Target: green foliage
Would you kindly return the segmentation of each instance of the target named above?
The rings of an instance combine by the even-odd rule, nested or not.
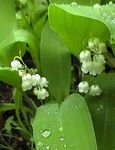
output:
[[[0,67],[0,80],[9,84],[21,90],[21,78],[16,71],[14,71],[9,67]]]
[[[65,4],[72,3],[76,2],[77,4],[84,5],[92,5],[96,3],[99,3],[101,1],[99,0],[73,0],[75,1],[71,0],[50,0],[52,4],[53,3],[57,3],[61,4],[64,3]]]
[[[0,0],[0,44],[2,40],[3,40],[12,34],[13,29],[14,31],[16,21],[15,16],[15,9],[14,0]]]
[[[56,100],[60,100],[62,101],[64,97],[65,97],[69,94],[70,88],[70,84],[71,76],[70,71],[71,63],[70,54],[68,50],[63,44],[60,40],[57,34],[50,29],[48,23],[47,23],[44,28],[43,33],[42,31],[41,46],[40,57],[41,63],[41,67],[43,75],[48,79],[49,83],[49,88],[52,95]]]
[[[51,26],[60,36],[73,54],[78,55],[83,48],[84,50],[87,46],[88,39],[92,37],[96,37],[103,41],[109,40],[110,38],[110,34],[108,29],[106,25],[105,24],[94,17],[89,15],[91,12],[90,11],[90,7],[86,6],[77,6],[73,7],[70,5],[59,5],[53,4],[49,6],[49,21]],[[88,15],[88,11],[89,12],[90,12],[90,13]]]
[[[0,106],[0,111],[6,111],[15,109],[15,104],[11,103],[1,103]]]
[[[94,79],[87,77],[87,81],[88,80],[90,84],[94,83],[99,85],[102,90],[102,94],[101,95],[97,97],[87,96],[85,98],[92,116],[93,124],[94,122],[94,127],[96,135],[98,147],[99,150],[107,150],[114,149],[115,145],[115,132],[113,132],[115,129],[115,116],[114,118],[115,112],[115,93],[114,95],[115,89],[115,73],[110,73],[106,74],[103,74],[98,77]]]
[[[56,149],[60,149],[60,150],[64,149],[64,148],[68,150],[72,149],[79,150],[97,150],[94,132],[90,115],[88,109],[84,100],[81,96],[77,94],[73,94],[73,95],[68,96],[65,100],[60,106],[56,103],[52,103],[46,104],[37,109],[37,111],[33,125],[34,133],[34,138],[37,149],[44,149],[48,147],[52,150]]]

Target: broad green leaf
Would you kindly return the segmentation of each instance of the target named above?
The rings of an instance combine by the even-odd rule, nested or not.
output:
[[[17,71],[13,71],[10,67],[0,67],[0,80],[9,84],[19,89],[21,89],[21,77],[19,76]]]
[[[87,43],[89,38],[96,37],[103,41],[109,40],[110,38],[110,34],[108,29],[106,25],[98,19],[95,19],[97,18],[92,16],[89,14],[93,12],[90,10],[94,9],[94,8],[87,6],[81,6],[77,5],[77,6],[66,5],[62,4],[62,5],[51,4],[49,7],[49,21],[51,26],[59,35],[64,41],[73,54],[78,55],[82,49],[87,48]]]
[[[15,109],[15,104],[13,103],[1,103],[0,106],[0,111],[6,111]]]
[[[68,50],[63,44],[60,40],[57,34],[50,29],[47,22],[44,28],[42,33],[41,44],[40,58],[41,62],[41,67],[43,75],[46,77],[49,82],[49,88],[51,93],[54,97],[55,99],[59,100],[63,100],[63,98],[69,94],[70,86],[70,78],[71,80],[70,69],[71,61],[70,54]]]
[[[5,39],[7,36],[11,34],[15,26],[16,21],[15,18],[15,7],[14,3],[15,4],[14,0],[0,0],[0,44],[1,42],[1,41]]]
[[[84,5],[92,5],[98,3],[100,3],[101,0],[50,0],[51,4],[52,3],[64,4],[62,3],[67,4],[71,3],[72,4],[73,2],[73,5],[76,1],[77,4]]]
[[[94,132],[92,123],[90,115],[86,104],[84,100],[80,95],[76,94],[71,94],[73,95],[68,96],[65,100],[60,106],[56,103],[52,103],[46,104],[37,109],[37,111],[34,122],[33,123],[34,139],[36,146],[37,150],[40,149],[48,149],[53,150],[57,149],[62,150],[64,149],[69,150],[97,150]]]
[[[5,49],[0,50],[0,66],[9,67],[11,67],[11,62],[14,58],[14,57],[19,55],[19,51],[23,49],[23,51],[21,51],[21,55],[24,56],[26,48],[26,44],[25,43],[21,43],[17,42],[19,43],[15,43],[9,46],[4,48]]]
[[[99,85],[102,91],[102,94],[99,96],[94,97],[92,96],[86,96],[85,98],[87,103],[89,107],[90,112],[92,117],[93,122],[96,135],[98,147],[98,150],[114,150],[115,146],[115,109],[115,73],[109,73],[107,74],[103,74],[98,77],[95,79],[87,78],[90,84],[95,84]]]
[[[1,50],[6,47],[12,44],[17,42],[21,42],[28,43],[29,47],[30,46],[28,50],[31,55],[34,62],[38,68],[40,67],[39,64],[39,46],[38,46],[36,37],[31,31],[23,30],[15,30],[12,34],[11,36],[6,36],[8,37],[4,39],[0,44],[0,48]]]

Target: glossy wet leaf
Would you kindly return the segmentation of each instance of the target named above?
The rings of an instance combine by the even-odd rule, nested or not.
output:
[[[13,30],[14,30],[15,26],[15,4],[14,0],[0,0],[0,44],[1,42],[1,41],[5,39],[8,35],[11,35]]]
[[[51,93],[55,98],[55,99],[59,100],[63,100],[64,97],[69,94],[70,86],[71,75],[70,74],[70,68],[71,60],[69,51],[63,44],[60,40],[57,34],[50,29],[48,25],[49,24],[46,24],[43,30],[41,42],[41,49],[40,53],[41,67],[43,75],[46,77],[49,82],[49,88]]]
[[[87,80],[88,80],[90,84],[98,84],[100,87],[102,91],[102,94],[99,96],[94,97],[90,96],[86,96],[85,98],[88,105],[89,109],[90,110],[93,122],[96,135],[98,147],[98,150],[114,150],[115,148],[115,131],[114,133],[115,127],[115,73],[110,73],[106,74],[103,74],[98,77],[99,78],[93,79],[89,78],[88,76]]]
[[[33,34],[33,32],[26,30],[16,30],[11,34],[13,35],[6,36],[8,37],[4,39],[0,44],[0,49],[2,52],[2,49],[8,46],[17,42],[19,42],[28,43],[28,45],[31,46],[27,49],[31,55],[34,62],[38,68],[40,67],[39,64],[39,47],[38,45],[36,36]]]
[[[52,4],[53,3],[64,4],[62,3],[67,4],[73,3],[74,5],[76,1],[77,4],[86,5],[92,5],[96,3],[99,3],[101,1],[99,0],[73,0],[75,1],[71,0],[50,0]]]
[[[73,95],[68,96],[65,100],[60,106],[56,103],[52,103],[46,104],[38,108],[37,111],[34,122],[33,123],[34,139],[36,146],[37,150],[40,149],[40,150],[45,149],[56,150],[54,149],[61,150],[65,149],[68,150],[72,149],[75,150],[97,150],[96,145],[95,137],[92,123],[90,115],[86,104],[84,100],[81,96],[77,94],[73,94]]]
[[[21,77],[19,76],[17,71],[13,71],[10,67],[0,67],[0,80],[13,86],[14,87],[19,88],[17,89],[21,89]]]
[[[89,38],[94,37],[96,37],[103,41],[109,40],[110,38],[110,34],[108,29],[106,25],[98,19],[89,14],[93,12],[91,10],[94,8],[87,6],[78,6],[64,5],[65,4],[59,5],[53,4],[49,6],[49,21],[51,26],[59,35],[64,41],[65,43],[73,54],[78,55],[80,52],[82,50],[86,48],[87,48],[87,43]]]

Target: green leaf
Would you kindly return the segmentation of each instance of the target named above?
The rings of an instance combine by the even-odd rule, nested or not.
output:
[[[48,149],[53,150],[57,149],[62,150],[64,149],[69,150],[97,150],[94,132],[92,123],[90,115],[86,104],[84,100],[80,95],[76,94],[71,94],[73,95],[68,96],[65,100],[60,106],[56,103],[52,103],[46,104],[37,109],[37,111],[33,125],[34,137],[35,142],[37,150],[40,149]]]
[[[14,120],[14,116],[10,116],[5,122],[5,124],[4,129],[5,129],[9,132],[11,132],[12,126],[11,124],[15,121],[12,120]]]
[[[0,80],[9,84],[21,90],[21,77],[19,76],[17,71],[13,71],[10,67],[0,67]]]
[[[0,48],[1,50],[6,47],[17,42],[21,42],[28,43],[30,47],[28,50],[31,55],[34,62],[38,68],[40,67],[39,64],[39,45],[37,44],[37,40],[35,34],[34,36],[33,32],[25,30],[15,30],[12,34],[12,35],[6,37],[0,44]]]
[[[94,8],[87,6],[80,6],[78,5],[74,7],[70,5],[61,5],[51,4],[49,7],[49,21],[51,26],[59,35],[64,41],[65,43],[73,54],[78,55],[83,49],[87,48],[87,43],[89,38],[96,37],[100,39],[101,41],[105,41],[110,39],[110,34],[108,29],[106,25],[98,19],[89,14],[93,12],[90,10],[94,9]]]
[[[15,14],[15,5],[14,0],[0,0],[0,44],[1,42],[1,41],[5,39],[7,36],[11,34],[15,26],[16,21],[15,17],[16,19]]]
[[[69,94],[70,86],[70,78],[71,80],[70,69],[71,61],[70,54],[68,50],[63,44],[60,40],[57,34],[50,29],[47,22],[44,28],[42,33],[41,46],[40,57],[41,63],[41,67],[43,75],[46,77],[49,82],[49,88],[51,93],[55,98],[55,99],[59,100],[63,100],[63,98]]]
[[[53,3],[64,4],[62,3],[66,4],[73,3],[73,5],[76,1],[77,4],[84,5],[92,5],[96,3],[100,3],[101,0],[73,0],[75,1],[71,0],[50,0],[52,4]]]
[[[102,94],[99,96],[94,96],[96,97],[90,96],[86,96],[85,98],[89,108],[92,118],[96,135],[98,147],[98,150],[114,150],[115,146],[115,132],[113,132],[115,129],[115,73],[110,73],[108,74],[103,74],[98,77],[95,79],[87,78],[87,82],[88,80],[90,84],[95,84],[99,85],[102,91]]]
[[[15,109],[15,104],[11,103],[1,103],[0,106],[0,111],[6,111]]]
[[[23,49],[23,51],[21,51],[21,55],[24,56],[26,48],[26,44],[24,43],[14,43],[14,44],[7,47],[1,50],[0,51],[0,66],[9,67],[11,67],[11,61],[13,61],[14,57],[19,55],[19,51]]]

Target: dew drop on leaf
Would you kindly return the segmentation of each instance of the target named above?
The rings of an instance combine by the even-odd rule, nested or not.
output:
[[[59,129],[60,133],[61,132],[63,131],[63,127],[61,126]]]
[[[64,144],[64,148],[68,147],[66,146],[68,145]]]
[[[49,137],[51,135],[51,131],[47,129],[43,130],[42,129],[41,135],[45,138]]]
[[[61,136],[60,139],[60,141],[63,141],[64,139],[65,138]]]

